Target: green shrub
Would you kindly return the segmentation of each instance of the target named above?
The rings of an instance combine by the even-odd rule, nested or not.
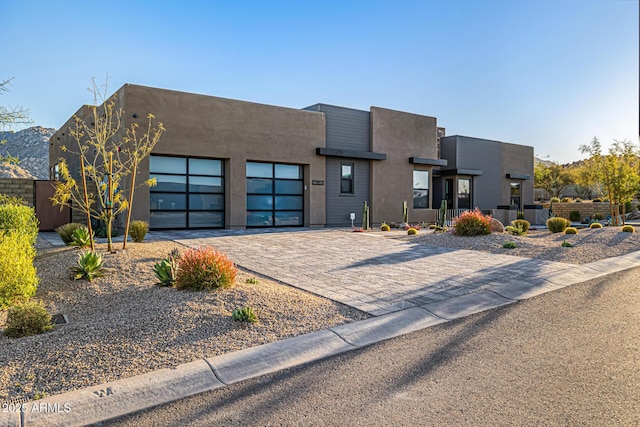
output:
[[[529,231],[530,225],[529,221],[522,219],[518,219],[511,222],[514,226],[518,226],[519,225],[522,227],[523,231],[525,234]]]
[[[247,322],[254,323],[258,321],[257,315],[251,307],[247,306],[247,307],[240,309],[236,309],[232,314],[233,320],[243,322]]]
[[[473,236],[491,234],[491,216],[485,215],[477,208],[475,210],[462,213],[460,216],[454,219],[454,234],[461,236]]]
[[[578,230],[574,227],[568,227],[564,230],[564,234],[568,235],[571,234],[578,234]]]
[[[624,232],[634,233],[635,231],[634,227],[630,225],[624,225],[621,231]]]
[[[598,220],[602,220],[604,218],[602,214],[600,213],[595,213],[593,216],[594,219],[600,221]]]
[[[386,232],[390,231],[390,226],[388,225],[389,224],[383,223],[380,228],[382,232],[383,231]]]
[[[19,301],[27,299],[35,295],[39,280],[33,262],[35,255],[35,247],[27,244],[24,239],[23,235],[19,233],[6,233],[0,230],[0,309],[5,308]]]
[[[603,203],[604,201],[604,199],[600,197],[596,197],[598,198],[594,198],[592,202],[597,203]]]
[[[516,246],[515,242],[509,241],[508,241],[503,244],[503,248],[508,249],[515,249],[516,247]]]
[[[173,248],[170,252],[168,257],[154,264],[154,274],[159,281],[155,285],[170,287],[175,284],[178,267],[178,263],[180,256],[178,248]]]
[[[560,245],[563,247],[572,247],[574,246],[570,243],[566,241],[562,241],[564,242]]]
[[[138,243],[143,242],[144,238],[147,234],[149,225],[144,221],[136,220],[131,222],[129,229],[129,234],[134,241]]]
[[[253,277],[246,279],[246,283],[251,284],[257,284],[259,283],[258,279],[257,279]]]
[[[561,199],[557,197],[552,197],[550,200],[551,203],[556,203],[561,202]]]
[[[91,245],[91,237],[89,233],[88,228],[84,226],[80,226],[82,227],[77,228],[73,231],[71,243],[69,245],[73,246],[77,246],[82,248],[87,247]]]
[[[581,215],[579,211],[571,211],[569,215],[569,217],[570,221],[575,222],[577,222],[581,220]]]
[[[73,234],[75,230],[86,226],[82,224],[78,223],[70,223],[57,227],[55,230],[57,234],[58,234],[65,245],[70,245],[73,241]]]
[[[38,233],[38,222],[33,208],[20,204],[0,204],[0,231],[4,231],[8,233],[19,233],[22,237],[24,243],[31,246],[35,245],[36,240]]]
[[[407,229],[407,234],[410,235],[416,235],[418,232],[416,228],[411,227]]]
[[[521,225],[515,226],[514,225],[510,225],[505,227],[505,231],[510,234],[518,236],[521,236],[526,235]]]
[[[576,198],[575,201],[576,203],[580,203],[584,201],[580,198]]]
[[[627,201],[626,203],[625,201],[625,212],[628,213],[633,211],[634,210],[634,206],[632,202],[631,201]]]
[[[71,269],[74,274],[74,280],[85,279],[90,281],[97,277],[103,276],[102,268],[103,264],[102,256],[98,252],[86,251],[79,254],[76,266],[71,267]]]
[[[598,223],[600,222],[595,222],[590,225],[590,229],[598,229],[602,228],[602,224]]]
[[[4,331],[5,335],[11,338],[16,338],[34,335],[46,332],[53,329],[51,317],[41,302],[28,301],[21,304],[16,305],[10,308],[7,315],[6,327]]]
[[[560,217],[554,217],[547,220],[546,224],[550,232],[555,233],[564,232],[565,229],[570,225],[570,221],[564,218]]]
[[[232,286],[234,282],[237,272],[236,266],[229,260],[225,254],[209,246],[205,246],[197,249],[188,249],[180,258],[176,280],[176,286],[178,289],[197,290],[210,290],[216,288],[223,288]]]
[[[567,197],[563,197],[561,200],[562,203],[569,203],[573,201],[571,199]]]

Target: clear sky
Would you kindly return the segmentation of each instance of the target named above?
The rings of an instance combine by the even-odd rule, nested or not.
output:
[[[110,93],[129,83],[297,108],[320,102],[361,109],[377,106],[437,117],[438,125],[447,128],[447,135],[458,134],[534,146],[537,155],[565,163],[581,158],[577,147],[597,136],[605,146],[614,139],[639,140],[639,0],[445,0],[389,1],[327,0],[198,1],[182,0],[128,1],[0,0],[1,79],[14,77],[9,92],[0,96],[0,105],[27,107],[37,125],[58,128],[82,105],[93,101],[86,89],[94,76],[100,83],[108,73]]]

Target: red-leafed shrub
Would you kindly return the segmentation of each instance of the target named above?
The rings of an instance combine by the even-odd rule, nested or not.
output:
[[[175,284],[177,289],[198,290],[211,290],[215,288],[225,288],[233,285],[237,273],[237,269],[234,263],[223,253],[209,246],[205,246],[197,249],[189,249],[180,257]]]
[[[477,207],[475,210],[462,213],[462,214],[454,219],[453,228],[454,226],[454,234],[460,236],[473,236],[491,234],[491,215],[484,215]]]

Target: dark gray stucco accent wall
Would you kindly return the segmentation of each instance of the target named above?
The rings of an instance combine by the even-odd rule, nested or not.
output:
[[[361,226],[363,205],[366,200],[369,204],[370,184],[370,162],[366,160],[335,158],[330,157],[326,159],[326,226],[350,226],[351,222],[349,214],[352,212],[356,213],[356,218],[355,225]],[[341,163],[353,163],[354,191],[354,195],[344,195],[340,193]]]

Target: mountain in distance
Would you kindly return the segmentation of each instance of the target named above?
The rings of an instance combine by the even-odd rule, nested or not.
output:
[[[0,141],[6,141],[0,147],[0,156],[8,156],[17,157],[19,161],[18,165],[5,162],[0,163],[0,177],[5,178],[31,178],[43,180],[49,179],[49,140],[56,130],[51,128],[46,128],[39,126],[35,126],[18,131],[6,131],[0,132]]]

